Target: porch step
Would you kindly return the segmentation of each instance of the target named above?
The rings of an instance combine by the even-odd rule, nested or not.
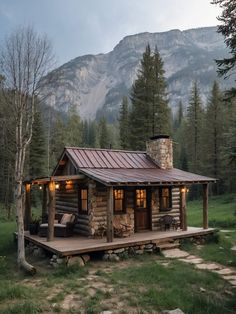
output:
[[[167,242],[165,243],[161,243],[157,245],[157,246],[161,251],[163,250],[165,250],[177,248],[181,245],[177,242],[178,243],[171,243]]]

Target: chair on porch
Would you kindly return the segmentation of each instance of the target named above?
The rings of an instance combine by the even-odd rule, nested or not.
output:
[[[166,215],[162,216],[159,220],[159,222],[161,230],[165,230],[166,231],[171,229],[176,230],[178,229],[179,225],[179,223],[173,216],[169,215]]]
[[[118,216],[114,216],[113,221],[114,236],[117,237],[123,238],[124,237],[128,237],[130,236],[132,231],[132,227],[131,223],[128,222],[127,217],[128,216],[123,217],[116,215]]]
[[[73,235],[73,231],[76,220],[76,216],[74,214],[64,213],[58,213],[55,215],[54,228],[54,236],[59,237],[68,237]],[[39,227],[39,236],[44,237],[48,236],[47,235],[48,229],[48,223],[42,223]]]

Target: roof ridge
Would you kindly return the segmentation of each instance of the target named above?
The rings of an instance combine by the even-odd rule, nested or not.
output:
[[[139,153],[146,154],[146,151],[136,151],[130,150],[114,149],[107,149],[97,148],[93,148],[81,147],[65,146],[64,149],[71,149],[82,150],[99,151],[117,152],[132,153]]]

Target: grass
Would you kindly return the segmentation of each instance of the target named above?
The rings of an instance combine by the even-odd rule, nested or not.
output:
[[[211,197],[209,201],[209,226],[215,228],[226,228],[224,229],[232,228],[236,228],[236,194],[226,194],[228,195],[223,195]],[[202,200],[192,201],[187,203],[187,207],[188,209],[187,213],[188,225],[192,226],[201,227],[202,225]]]
[[[170,266],[165,267],[160,264],[151,262],[149,261],[138,267],[133,266],[122,270],[114,271],[110,276],[117,286],[121,283],[126,285],[130,294],[130,305],[149,311],[180,308],[186,313],[232,313],[231,306],[232,299],[223,294],[226,287],[225,282],[215,274],[210,272],[203,272],[195,270],[191,265],[184,265],[179,262],[172,262]],[[205,294],[200,291],[200,287],[206,290]]]
[[[209,226],[216,228],[223,229],[227,228],[226,232],[219,232],[219,241],[214,243],[214,242],[202,247],[199,249],[195,246],[189,243],[186,245],[185,243],[185,249],[194,254],[198,255],[206,260],[210,261],[214,261],[227,266],[232,266],[236,267],[236,251],[231,250],[232,246],[236,245],[236,194],[230,194],[226,195],[216,196],[209,199]],[[192,226],[202,226],[202,204],[200,200],[194,201],[188,203],[188,224]],[[227,232],[228,228],[230,230]]]
[[[82,312],[89,313],[98,313],[104,310],[118,309],[120,313],[129,313],[135,311],[139,313],[156,312],[168,309],[180,308],[186,313],[196,314],[207,313],[211,314],[232,313],[236,312],[235,292],[228,283],[212,272],[196,270],[193,266],[176,261],[171,261],[167,267],[162,264],[167,261],[162,256],[149,255],[126,259],[119,263],[94,262],[81,269],[75,265],[68,268],[63,265],[57,269],[49,270],[40,269],[35,277],[26,277],[16,269],[16,246],[13,241],[12,235],[16,228],[15,222],[0,218],[0,313],[6,314],[17,313],[21,314],[56,313],[70,314]],[[209,200],[209,220],[212,227],[228,229],[228,232],[219,232],[219,243],[211,242],[204,246],[196,246],[189,242],[184,243],[184,248],[192,253],[202,257],[206,260],[213,261],[229,266],[236,266],[236,252],[231,250],[232,245],[236,245],[236,194],[231,194],[218,197],[214,197]],[[188,202],[188,225],[197,226],[202,226],[202,206],[201,201]],[[68,310],[62,308],[62,301],[68,296],[72,296],[76,306]],[[94,278],[90,278],[92,269]],[[92,289],[94,294],[90,294]]]

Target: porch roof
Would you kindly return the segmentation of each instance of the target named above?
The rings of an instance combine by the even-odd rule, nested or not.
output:
[[[157,168],[145,169],[96,169],[80,169],[80,173],[84,174],[89,177],[106,185],[157,185],[179,185],[186,184],[215,182],[218,181],[214,178],[207,177],[174,168],[165,170]]]

